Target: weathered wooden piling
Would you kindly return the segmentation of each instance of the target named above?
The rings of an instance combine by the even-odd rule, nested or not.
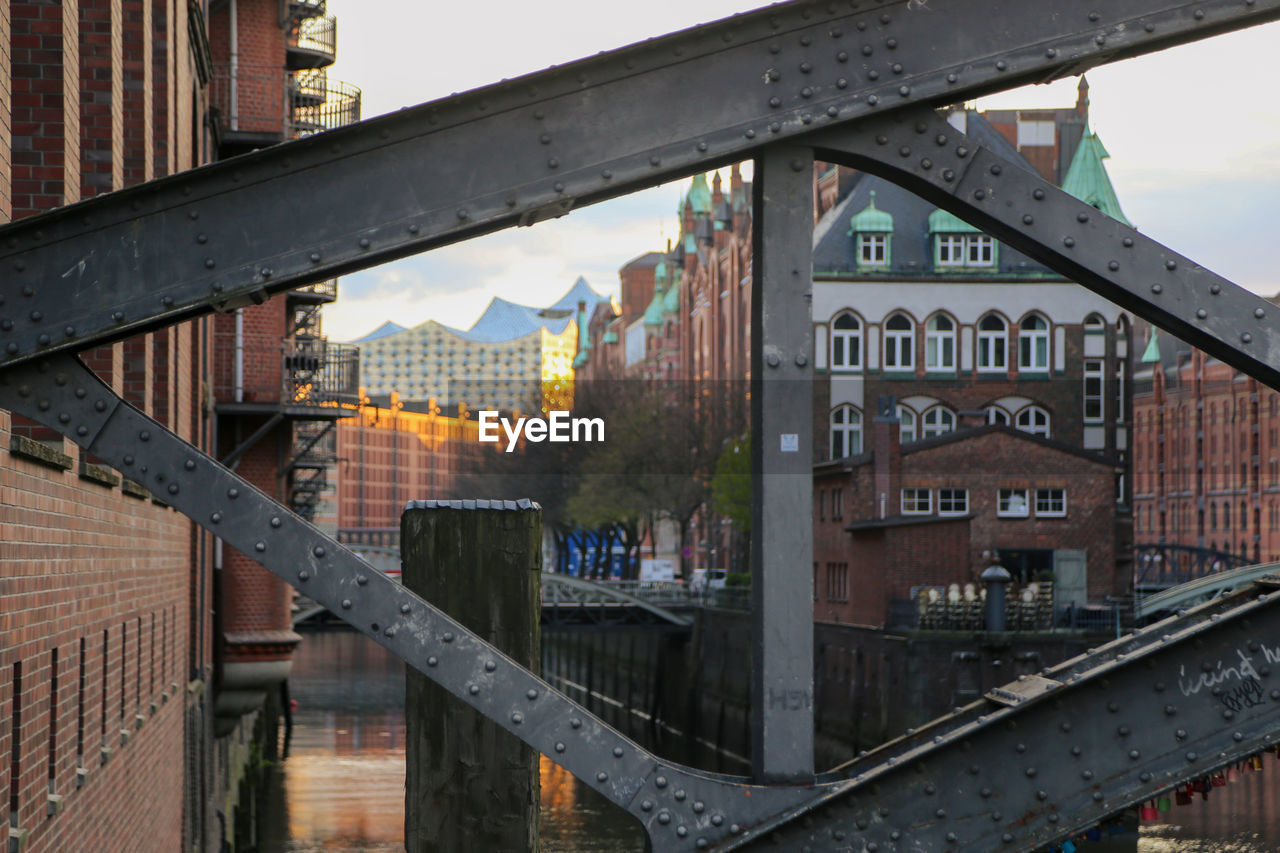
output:
[[[406,716],[406,803],[405,840],[407,853],[455,853],[459,851],[538,851],[539,754],[411,668],[407,677]],[[538,672],[540,657],[540,586],[541,552],[540,507],[529,501],[419,501],[410,503],[401,517],[401,541],[404,584],[526,667]]]

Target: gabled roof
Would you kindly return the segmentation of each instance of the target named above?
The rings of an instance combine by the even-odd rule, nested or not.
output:
[[[1102,161],[1110,156],[1097,135],[1089,130],[1082,138],[1062,184],[1063,190],[1124,224],[1131,225],[1122,211],[1113,186]]]

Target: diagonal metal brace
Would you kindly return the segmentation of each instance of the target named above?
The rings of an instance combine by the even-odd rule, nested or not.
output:
[[[1280,386],[1280,308],[1270,303],[1061,190],[1027,168],[975,143],[931,110],[913,110],[858,124],[857,128],[823,131],[805,139],[817,149],[817,157],[864,170],[903,186],[1072,279],[1275,389]]]
[[[655,851],[710,850],[730,839],[751,837],[757,824],[814,796],[814,787],[763,787],[739,778],[703,772],[658,758],[621,734],[403,586],[394,581],[151,418],[125,402],[74,357],[63,355],[0,371],[0,406],[27,416],[53,428],[141,484],[214,535],[254,559],[533,748],[540,751],[641,822]]]
[[[753,156],[768,144],[801,140],[813,129],[861,123],[886,111],[960,101],[1279,18],[1280,0],[1064,0],[1031,6],[1022,0],[861,0],[823,3],[795,0],[102,196],[0,227],[0,364],[32,360],[56,351],[77,352],[216,310],[262,300],[278,292],[495,230],[516,226]]]

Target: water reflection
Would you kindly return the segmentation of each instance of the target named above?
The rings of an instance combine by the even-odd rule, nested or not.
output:
[[[1229,783],[1224,787],[1211,787],[1209,800],[1205,801],[1197,794],[1189,805],[1176,806],[1161,815],[1158,822],[1142,825],[1137,853],[1272,853],[1280,848],[1280,763],[1273,754],[1265,754],[1261,771],[1228,773]]]
[[[403,850],[405,759],[404,664],[365,636],[343,629],[317,629],[304,632],[305,639],[294,656],[289,695],[297,702],[288,754],[282,764],[277,790],[269,792],[265,800],[262,853],[389,853]],[[628,816],[544,757],[541,763],[543,853],[642,853],[642,833]]]

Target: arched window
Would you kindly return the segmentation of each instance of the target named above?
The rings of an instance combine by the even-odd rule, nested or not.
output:
[[[1084,330],[1092,332],[1105,332],[1106,324],[1102,316],[1096,313],[1092,313],[1084,319]]]
[[[914,367],[914,327],[911,319],[901,313],[897,313],[888,318],[884,325],[884,369],[906,370]]]
[[[955,370],[956,335],[954,322],[946,315],[936,314],[926,322],[925,343],[926,370],[939,371],[948,371]]]
[[[1018,412],[1015,423],[1016,429],[1046,438],[1050,437],[1050,419],[1048,413],[1040,407],[1032,405],[1024,408]]]
[[[1222,530],[1231,530],[1231,507],[1229,503],[1224,503],[1222,506]]]
[[[1042,317],[1033,313],[1020,322],[1019,347],[1019,370],[1044,371],[1049,370],[1049,323]]]
[[[844,404],[832,410],[830,418],[830,456],[834,459],[854,455],[861,452],[861,431],[862,421],[861,414],[853,405]]]
[[[997,315],[990,314],[980,320],[977,337],[978,353],[977,364],[979,372],[1001,372],[1007,370],[1007,327],[1004,320]]]
[[[855,370],[861,368],[861,327],[857,318],[850,312],[845,311],[838,315],[832,323],[831,336],[831,369],[836,370]]]
[[[916,440],[917,432],[917,419],[914,411],[902,405],[896,406],[896,413],[900,423],[900,443],[908,443]]]
[[[1246,502],[1240,502],[1239,521],[1239,528],[1245,531],[1248,527],[1248,515]]]
[[[955,427],[955,414],[944,406],[936,406],[926,412],[921,421],[921,438],[925,439],[951,432]]]
[[[1008,412],[1000,406],[992,405],[985,408],[988,424],[1009,425],[1010,421],[1010,416]]]

